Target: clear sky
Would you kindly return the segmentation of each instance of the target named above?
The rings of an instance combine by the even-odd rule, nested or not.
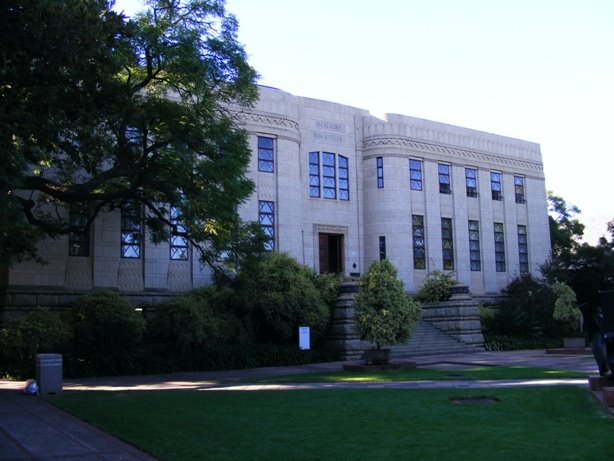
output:
[[[580,220],[588,226],[585,241],[593,245],[606,230],[606,223],[614,217],[614,153],[610,139],[614,131],[614,0],[226,0],[227,8],[239,20],[239,41],[244,44],[251,64],[261,75],[260,84],[276,87],[296,95],[332,101],[366,109],[375,115],[398,113],[536,142],[541,145],[547,188],[582,210]],[[117,0],[117,7],[131,14],[140,0]]]

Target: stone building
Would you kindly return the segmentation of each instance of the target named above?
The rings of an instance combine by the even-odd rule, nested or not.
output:
[[[240,210],[243,220],[258,221],[271,237],[270,249],[286,252],[318,272],[364,273],[372,261],[387,257],[397,268],[408,292],[416,291],[429,271],[453,271],[457,279],[479,298],[498,294],[517,275],[536,272],[549,255],[550,245],[544,173],[539,144],[392,113],[381,119],[360,108],[296,96],[274,88],[260,87],[260,102],[251,110],[237,110],[237,122],[248,131],[252,156],[248,175],[256,182],[256,191]],[[211,275],[179,240],[154,246],[146,237],[134,243],[121,238],[131,221],[117,211],[100,216],[92,227],[88,242],[77,242],[67,238],[42,242],[40,255],[50,263],[44,267],[31,262],[17,264],[2,275],[4,318],[12,312],[36,305],[65,305],[81,292],[100,287],[117,289],[143,304],[155,302],[155,298],[209,283]]]

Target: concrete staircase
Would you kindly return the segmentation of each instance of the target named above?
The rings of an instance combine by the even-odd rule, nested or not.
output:
[[[426,355],[449,354],[473,352],[484,351],[483,347],[479,347],[474,345],[468,345],[447,334],[431,324],[427,321],[421,320],[416,327],[409,341],[402,345],[391,347],[392,359],[398,359],[406,357]]]

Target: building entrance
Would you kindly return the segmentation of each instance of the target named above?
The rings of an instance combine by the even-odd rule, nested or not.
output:
[[[328,273],[343,273],[343,234],[333,234],[319,233],[319,265],[321,274]]]

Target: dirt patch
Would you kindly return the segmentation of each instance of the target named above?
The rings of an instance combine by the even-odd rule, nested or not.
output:
[[[490,404],[499,403],[500,399],[495,396],[454,396],[448,398],[452,403],[461,404]]]

